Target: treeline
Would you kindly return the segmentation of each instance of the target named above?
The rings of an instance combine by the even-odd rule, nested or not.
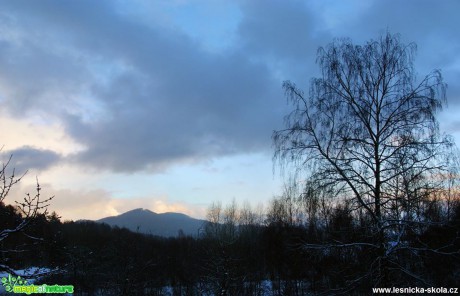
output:
[[[62,222],[56,213],[39,215],[30,223],[27,233],[17,233],[2,244],[2,250],[20,250],[20,252],[2,252],[1,263],[18,270],[30,266],[43,266],[57,271],[39,281],[48,284],[73,284],[77,295],[299,295],[327,293],[369,294],[373,285],[371,279],[384,275],[375,274],[372,267],[380,257],[373,245],[374,235],[370,230],[368,216],[356,214],[347,203],[336,202],[326,205],[324,200],[315,205],[286,196],[272,200],[266,212],[255,213],[249,206],[238,207],[234,202],[224,207],[215,203],[208,209],[208,220],[198,237],[179,236],[169,238],[157,237],[93,222]],[[397,265],[392,265],[386,279],[388,286],[407,287],[458,287],[460,270],[460,206],[458,202],[447,203],[443,200],[433,200],[424,209],[424,217],[432,223],[427,224],[417,233],[405,233],[399,243],[405,246],[397,254]],[[5,229],[23,219],[16,208],[2,203],[0,207],[0,228]]]

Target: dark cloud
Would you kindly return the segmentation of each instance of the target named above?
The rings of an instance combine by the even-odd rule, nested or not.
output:
[[[330,42],[332,38],[328,31],[324,29],[324,22],[317,12],[313,11],[305,1],[260,1],[241,1],[242,18],[238,28],[238,43],[244,52],[253,59],[263,61],[270,67],[271,71],[283,80],[290,79],[296,80],[300,85],[307,85],[310,77],[318,73],[315,63],[317,48],[325,43]]]
[[[403,34],[404,40],[419,42],[423,59],[422,68],[449,67],[458,57],[459,41],[455,34],[456,17],[446,2],[422,1],[395,2],[391,5],[386,1],[374,1],[360,10],[359,17],[344,17],[334,28],[328,27],[323,15],[303,1],[240,1],[240,22],[236,30],[235,44],[213,52],[205,49],[201,43],[173,26],[166,26],[156,19],[140,21],[124,11],[123,2],[107,1],[4,1],[0,17],[0,104],[15,115],[40,114],[61,122],[71,136],[87,149],[69,158],[76,162],[97,168],[121,171],[156,170],[178,162],[191,161],[231,154],[245,153],[271,149],[270,138],[272,130],[280,128],[286,109],[280,81],[289,79],[304,87],[312,76],[318,72],[318,67],[314,64],[317,47],[328,43],[335,37],[348,36],[359,42],[378,37],[379,32],[386,29]],[[445,80],[458,76],[458,68],[448,68]],[[454,88],[453,96],[458,98],[458,88]]]
[[[316,44],[312,44],[311,41],[314,37],[315,31],[321,20],[308,10],[304,1],[243,1],[242,6],[243,16],[238,29],[241,43],[245,50],[256,53],[260,55],[266,55],[275,58],[302,60],[308,55],[316,51]]]
[[[279,122],[282,115],[276,107],[282,96],[277,82],[270,79],[264,67],[250,64],[241,57],[235,56],[224,59],[216,58],[213,62],[202,59],[195,61],[187,61],[195,65],[183,65],[184,69],[174,77],[174,72],[166,68],[158,74],[155,69],[118,77],[109,85],[94,90],[98,98],[104,100],[107,110],[110,110],[110,118],[96,123],[85,123],[79,118],[67,121],[69,133],[90,148],[76,157],[77,159],[88,163],[111,167],[117,170],[134,170],[147,167],[154,168],[179,160],[193,160],[221,155],[255,151],[270,148],[270,134],[274,123]],[[151,83],[135,76],[140,75],[161,76]]]
[[[279,80],[274,79],[266,65],[251,60],[241,52],[221,53],[209,53],[199,47],[197,43],[180,32],[166,29],[160,26],[145,26],[118,13],[110,2],[98,1],[96,5],[80,2],[47,1],[41,4],[20,2],[9,5],[13,14],[31,16],[24,21],[18,21],[13,27],[27,35],[36,28],[41,28],[37,34],[44,35],[49,43],[43,44],[39,38],[27,41],[32,45],[31,52],[38,48],[39,55],[31,55],[31,59],[20,63],[41,69],[42,74],[32,71],[24,80],[33,84],[5,88],[10,90],[8,104],[21,104],[21,108],[46,113],[53,109],[60,114],[69,134],[88,148],[71,158],[75,161],[96,167],[124,171],[161,168],[177,161],[194,161],[215,156],[264,150],[270,149],[270,136],[273,129],[281,120],[283,103]],[[8,54],[19,60],[14,50],[23,53],[28,51],[10,40],[9,45],[13,47]],[[18,82],[26,69],[19,69],[19,74],[11,79]],[[39,93],[47,93],[39,106],[36,98]],[[29,90],[20,96],[14,92],[19,89]],[[44,62],[32,61],[33,58],[49,60]]]
[[[18,172],[21,174],[29,170],[45,170],[49,168],[57,163],[61,160],[61,156],[53,151],[49,150],[42,149],[38,149],[30,146],[24,146],[13,150],[5,151],[1,153],[5,163],[11,156],[11,160],[9,166],[10,169],[14,168]]]

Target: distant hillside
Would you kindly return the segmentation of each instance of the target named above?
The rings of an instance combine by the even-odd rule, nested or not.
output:
[[[138,208],[116,216],[107,217],[96,221],[96,222],[105,223],[111,226],[125,227],[135,232],[139,232],[149,234],[167,237],[176,237],[181,229],[185,235],[197,236],[198,231],[206,221],[192,218],[184,214],[178,213],[163,213],[159,214],[146,209]]]

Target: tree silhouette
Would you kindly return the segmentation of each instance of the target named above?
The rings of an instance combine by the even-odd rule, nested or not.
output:
[[[19,177],[16,176],[14,168],[9,174],[8,167],[13,157],[9,157],[8,161],[1,166],[0,171],[0,248],[1,255],[0,262],[0,271],[5,271],[11,274],[16,275],[13,265],[17,265],[13,259],[19,260],[29,252],[37,249],[37,243],[44,241],[41,237],[34,235],[32,231],[36,219],[40,217],[46,217],[47,212],[47,208],[52,197],[45,199],[41,198],[41,188],[37,179],[36,193],[33,195],[27,193],[21,202],[16,201],[16,206],[5,206],[4,199],[9,195],[12,188],[21,181],[25,174]]]
[[[442,176],[446,175],[448,167],[446,153],[452,145],[448,137],[443,137],[439,131],[436,116],[446,101],[446,86],[438,69],[417,81],[413,64],[416,44],[402,44],[399,36],[387,33],[376,40],[372,40],[363,45],[355,45],[348,39],[336,40],[327,46],[318,50],[317,61],[321,69],[322,77],[312,79],[308,95],[287,80],[283,86],[289,101],[293,106],[293,111],[285,117],[286,128],[273,133],[275,157],[282,166],[293,163],[298,171],[306,169],[309,187],[314,183],[316,191],[326,191],[337,198],[346,200],[351,211],[363,213],[369,218],[368,230],[372,237],[371,241],[358,241],[351,243],[335,240],[327,246],[338,248],[348,247],[367,248],[376,254],[370,270],[361,280],[371,278],[374,286],[383,285],[401,274],[421,282],[424,280],[401,265],[398,255],[412,247],[409,235],[418,235],[432,222],[424,214],[425,207],[443,185]]]

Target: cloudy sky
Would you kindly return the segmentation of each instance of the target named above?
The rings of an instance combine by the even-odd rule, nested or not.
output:
[[[417,42],[418,48],[415,64],[420,78],[433,69],[441,69],[448,86],[448,106],[439,118],[442,130],[460,140],[460,23],[458,16],[460,0],[354,1],[197,0],[55,1],[0,1],[0,123],[3,160],[13,154],[12,166],[19,172],[30,170],[7,201],[33,191],[36,175],[46,195],[56,195],[51,207],[65,219],[96,219],[141,207],[158,212],[178,211],[202,218],[210,202],[221,200],[223,205],[233,199],[240,203],[247,201],[256,206],[281,193],[283,180],[277,169],[273,173],[271,133],[282,126],[282,119],[288,110],[281,86],[283,80],[290,80],[307,90],[310,78],[319,75],[315,60],[318,47],[326,45],[337,37],[349,37],[356,43],[363,43],[388,31],[401,34],[403,42]]]

